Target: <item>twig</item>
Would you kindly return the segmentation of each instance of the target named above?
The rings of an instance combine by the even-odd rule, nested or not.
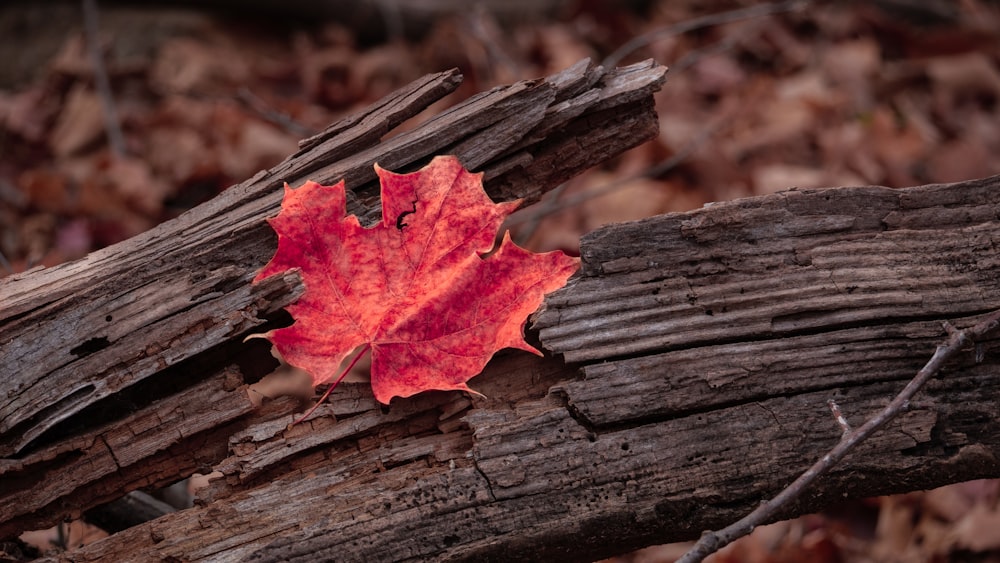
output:
[[[393,0],[378,0],[374,3],[382,18],[386,32],[387,43],[393,43],[405,41],[405,30],[404,19],[398,2]]]
[[[694,49],[686,53],[674,63],[669,65],[670,71],[675,75],[687,69],[706,57],[727,51],[731,49],[741,41],[750,35],[750,33],[759,28],[759,25],[752,28],[742,29],[740,33],[734,33],[715,43],[696,49]]]
[[[744,518],[718,531],[704,533],[692,548],[679,559],[676,563],[697,563],[724,546],[749,533],[756,527],[769,521],[780,509],[799,497],[816,479],[825,473],[863,441],[898,415],[909,409],[911,399],[939,370],[965,346],[980,339],[1000,326],[1000,310],[993,312],[982,321],[971,328],[957,330],[948,323],[943,323],[950,336],[945,344],[938,347],[932,357],[905,387],[885,408],[856,429],[844,435],[838,443],[818,461],[772,499],[764,502]]]
[[[102,105],[106,132],[111,151],[117,158],[126,155],[126,146],[111,89],[110,83],[102,57],[99,38],[99,24],[96,0],[82,0],[86,42],[93,69],[95,85]]]
[[[67,529],[67,523],[61,521],[57,526],[57,536],[55,540],[50,540],[51,543],[61,551],[66,551],[68,548],[69,533]]]
[[[672,25],[660,28],[634,38],[617,49],[602,62],[603,68],[614,68],[623,59],[634,51],[657,40],[699,29],[790,11],[808,5],[808,0],[788,0],[776,3],[757,5],[751,7],[716,13],[688,20]]]
[[[521,77],[526,74],[522,66],[502,48],[498,37],[502,35],[492,15],[480,2],[475,9],[468,11],[463,19],[465,27],[473,38],[478,41],[484,50],[486,58],[484,62],[486,73],[492,80],[497,80],[500,69],[507,69],[511,76]]]
[[[237,98],[246,106],[268,121],[283,128],[290,133],[304,137],[310,137],[319,132],[295,120],[285,113],[274,110],[269,104],[254,93],[250,89],[245,87],[240,87],[237,92]]]
[[[2,251],[0,251],[0,265],[7,273],[3,275],[11,274],[15,273],[11,264],[4,255]]]

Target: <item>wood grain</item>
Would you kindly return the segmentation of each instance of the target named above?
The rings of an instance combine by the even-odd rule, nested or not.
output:
[[[494,198],[535,198],[559,182],[656,134],[657,121],[651,97],[664,81],[666,69],[650,62],[608,71],[584,61],[557,75],[496,88],[455,106],[419,126],[382,141],[395,128],[456,88],[462,77],[454,70],[426,76],[302,143],[299,151],[277,166],[227,190],[217,198],[146,233],[75,262],[0,279],[0,361],[6,376],[0,379],[0,537],[51,524],[136,488],[163,486],[198,471],[207,472],[225,456],[228,435],[265,417],[275,417],[274,407],[253,411],[245,387],[275,365],[260,343],[241,343],[247,334],[289,321],[281,308],[296,298],[302,288],[296,275],[283,276],[255,286],[248,283],[275,250],[275,237],[263,219],[276,214],[284,182],[297,184],[308,178],[328,183],[344,178],[352,189],[350,211],[370,220],[379,216],[373,163],[400,171],[419,166],[438,153],[452,152],[468,166],[488,171],[488,190]],[[595,150],[590,160],[556,156],[596,138],[611,140]],[[202,389],[209,381],[226,382],[223,391]],[[278,409],[284,415],[299,406],[288,400]],[[592,132],[590,123],[604,123],[611,131]]]
[[[76,263],[3,281],[3,355],[18,353],[27,375],[5,379],[0,492],[0,537],[53,521],[137,488],[163,485],[195,471],[223,474],[198,495],[195,506],[116,533],[105,540],[47,560],[202,561],[592,560],[654,543],[686,539],[735,520],[788,483],[841,437],[826,402],[834,398],[851,423],[858,424],[900,390],[944,337],[943,320],[964,327],[1000,306],[1000,178],[895,190],[867,187],[785,192],[602,228],[582,240],[583,269],[564,289],[549,296],[532,329],[548,357],[502,351],[470,385],[487,398],[434,391],[379,407],[366,384],[343,384],[306,424],[289,426],[303,405],[287,397],[254,408],[247,398],[246,383],[273,365],[260,341],[241,342],[244,333],[285,321],[277,310],[299,291],[294,275],[249,290],[246,282],[274,248],[260,222],[272,210],[280,176],[262,175],[196,214],[145,238]],[[656,126],[650,96],[663,76],[652,64],[606,73],[583,64],[558,77],[483,94],[471,103],[505,108],[495,120],[474,117],[476,131],[434,137],[445,146],[466,146],[488,172],[493,197],[529,197]],[[1000,363],[996,339],[981,343],[934,380],[905,414],[866,443],[783,516],[817,510],[842,499],[916,490],[968,479],[1000,476]],[[357,208],[363,214],[372,197],[361,170],[384,145],[372,145],[310,170],[358,174]],[[528,115],[535,128],[502,150],[489,142],[515,130],[502,121]],[[413,166],[420,164],[406,139],[391,143]],[[323,137],[306,142],[300,159],[319,146],[340,147]],[[549,107],[538,113],[518,104],[521,96]],[[63,386],[41,377],[62,368]],[[133,323],[126,332],[105,316]],[[63,343],[50,349],[26,338]],[[568,119],[552,107],[580,112]]]
[[[771,327],[726,338],[704,323],[679,324],[676,344],[574,364],[517,353],[501,353],[471,385],[489,398],[473,400],[459,393],[426,393],[380,410],[364,384],[347,385],[334,392],[315,420],[290,428],[291,414],[254,422],[231,434],[227,457],[213,467],[225,474],[200,496],[198,506],[132,528],[70,555],[75,560],[113,556],[133,560],[171,557],[211,561],[407,560],[590,560],[658,542],[688,539],[738,518],[785,485],[841,437],[826,403],[833,398],[854,425],[882,406],[929,357],[944,334],[942,319],[964,327],[1000,303],[995,294],[1000,263],[985,251],[1000,237],[997,219],[974,208],[994,205],[998,179],[896,190],[868,188],[790,192],[604,228],[583,240],[585,267],[576,281],[551,296],[537,321],[545,348],[564,353],[547,332],[587,317],[597,324],[619,322],[614,300],[648,296],[688,307],[724,326],[729,323],[720,301],[689,300],[692,285],[713,296],[740,280],[742,287],[772,287],[752,301],[735,301],[745,317],[788,314],[772,301],[793,299],[797,290],[819,296],[819,322],[775,331]],[[868,441],[783,516],[816,510],[842,499],[922,489],[956,481],[1000,475],[1000,425],[996,416],[1000,384],[996,339],[948,366],[902,417]],[[922,298],[898,301],[904,312],[842,323],[827,302],[839,295],[846,311],[882,306],[877,302],[859,301],[841,284],[804,284],[794,271],[831,267],[831,255],[848,273],[876,270]],[[943,283],[911,283],[902,276],[915,267],[931,268],[977,299],[954,298],[955,310],[942,313],[936,293],[955,291]],[[831,233],[818,218],[820,214],[858,217]],[[904,252],[908,245],[922,252],[966,248],[962,259]],[[760,209],[793,210],[755,228]],[[676,265],[668,274],[653,265],[666,253]],[[895,241],[896,252],[886,252],[885,239]],[[705,315],[705,306],[719,307],[719,314]]]

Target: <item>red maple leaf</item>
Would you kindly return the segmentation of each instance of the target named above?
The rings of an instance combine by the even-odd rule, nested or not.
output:
[[[536,254],[516,246],[506,233],[498,249],[490,255],[499,226],[520,202],[494,204],[482,188],[482,175],[467,172],[455,157],[441,157],[413,174],[397,174],[375,167],[382,186],[383,220],[372,228],[363,228],[355,215],[347,216],[344,183],[325,187],[311,181],[294,190],[286,184],[282,210],[268,222],[278,234],[278,250],[253,282],[298,267],[306,289],[303,297],[287,308],[295,321],[293,325],[266,333],[286,361],[311,373],[315,385],[333,379],[346,356],[360,346],[371,346],[371,381],[375,398],[386,405],[393,396],[406,397],[425,390],[470,390],[465,383],[480,372],[494,353],[503,347],[517,348],[541,355],[522,338],[524,320],[541,305],[544,294],[563,286],[580,261],[559,251]]]

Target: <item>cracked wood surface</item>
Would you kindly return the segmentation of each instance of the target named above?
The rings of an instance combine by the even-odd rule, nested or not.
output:
[[[353,561],[392,560],[590,560],[649,544],[689,538],[738,518],[785,485],[840,438],[826,402],[834,398],[850,422],[857,425],[894,395],[928,358],[945,334],[941,320],[965,327],[1000,304],[1000,182],[1000,178],[899,190],[872,187],[788,192],[603,228],[582,240],[583,270],[566,288],[550,296],[534,321],[543,347],[555,358],[502,351],[472,383],[487,399],[451,392],[424,393],[380,408],[366,384],[342,384],[309,422],[288,426],[302,406],[285,397],[252,408],[244,385],[267,356],[263,343],[212,332],[213,324],[178,325],[177,344],[161,345],[168,353],[195,335],[219,340],[212,349],[168,365],[161,374],[112,395],[124,401],[141,401],[143,390],[158,399],[128,409],[96,402],[84,430],[60,428],[2,460],[0,491],[42,508],[0,522],[8,531],[120,495],[124,490],[165,483],[194,469],[224,474],[200,494],[196,506],[129,529],[53,560]],[[903,416],[872,438],[784,515],[817,509],[844,498],[914,490],[972,478],[1000,476],[998,342],[992,339],[946,368]],[[538,178],[558,178],[559,149],[493,159],[504,173],[492,186],[505,194],[536,190]],[[551,147],[606,135],[588,128],[612,107],[568,121]],[[291,276],[254,299],[258,311],[277,309],[296,289]],[[598,99],[583,77],[577,95],[545,97],[551,108],[577,96]],[[262,321],[239,308],[216,316],[249,324]],[[234,282],[213,290],[226,296],[247,285]],[[41,306],[18,314],[54,314]],[[140,307],[123,298],[120,307]]]
[[[349,211],[371,221],[380,215],[374,162],[397,172],[418,168],[436,154],[455,154],[471,169],[485,171],[486,189],[495,200],[522,198],[531,201],[562,181],[655,135],[658,127],[652,95],[664,82],[666,69],[649,61],[608,71],[584,61],[556,75],[496,88],[467,100],[416,127],[382,141],[395,128],[456,88],[462,77],[455,70],[428,75],[301,143],[299,151],[277,166],[235,186],[209,202],[132,239],[54,268],[38,269],[0,279],[0,361],[6,371],[0,381],[0,537],[9,537],[23,530],[47,526],[137,488],[162,486],[197,471],[208,471],[227,455],[227,437],[256,423],[297,409],[293,401],[254,410],[244,385],[275,367],[265,347],[242,337],[289,321],[281,308],[296,298],[302,287],[296,275],[285,275],[252,287],[249,282],[274,252],[276,238],[263,219],[278,212],[284,181],[296,185],[308,178],[328,184],[343,178],[351,189]]]
[[[977,181],[897,190],[867,187],[780,193],[604,228],[583,239],[584,269],[567,287],[551,295],[534,323],[547,350],[566,355],[577,350],[574,339],[589,334],[589,346],[610,346],[622,317],[649,310],[622,344],[642,343],[643,350],[573,363],[512,352],[499,354],[472,383],[489,398],[470,398],[458,392],[425,393],[380,409],[365,384],[344,385],[303,426],[289,427],[292,416],[273,403],[242,428],[230,433],[226,457],[212,467],[225,474],[200,495],[197,506],[135,527],[65,556],[63,560],[171,558],[214,561],[413,560],[590,560],[655,542],[686,539],[734,520],[777,491],[839,440],[840,430],[826,404],[832,398],[855,426],[883,405],[923,365],[944,337],[943,319],[965,327],[999,304],[1000,177]],[[995,338],[948,367],[904,414],[865,444],[784,515],[812,511],[844,498],[915,490],[967,479],[998,476],[1000,369]],[[800,314],[789,324],[789,301]],[[898,305],[891,312],[879,307],[884,300]],[[676,339],[663,343],[665,325]]]

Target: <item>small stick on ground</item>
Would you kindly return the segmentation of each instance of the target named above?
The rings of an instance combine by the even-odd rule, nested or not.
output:
[[[82,0],[82,6],[84,18],[86,43],[92,66],[95,86],[102,104],[106,132],[110,148],[115,157],[126,156],[126,144],[121,128],[107,72],[104,64],[100,46],[98,12],[96,0]]]
[[[262,99],[246,87],[241,87],[237,92],[237,99],[241,101],[244,105],[268,121],[284,129],[290,133],[302,137],[310,137],[319,132],[301,123],[300,123],[284,113],[277,111],[270,107],[266,101]]]
[[[0,267],[5,271],[4,275],[9,274],[13,274],[14,272],[13,268],[10,262],[6,258],[0,250]]]
[[[679,559],[676,563],[696,563],[737,539],[748,534],[756,527],[768,522],[782,508],[797,498],[819,477],[828,471],[859,444],[898,415],[909,409],[911,400],[928,381],[937,374],[945,363],[956,355],[963,347],[980,339],[1000,327],[1000,309],[992,313],[974,327],[958,330],[945,321],[944,325],[949,337],[945,344],[939,346],[932,357],[905,387],[885,408],[856,429],[845,433],[837,445],[772,499],[764,502],[755,510],[740,520],[718,531],[704,533],[692,548]],[[833,402],[830,407],[843,428],[845,424],[840,422],[839,409]]]
[[[777,14],[803,8],[809,4],[809,0],[787,0],[770,4],[762,4],[744,8],[710,14],[704,16],[683,21],[673,25],[659,28],[634,38],[624,44],[602,61],[603,68],[614,68],[626,57],[636,50],[658,40],[707,27],[717,26],[753,18]]]

